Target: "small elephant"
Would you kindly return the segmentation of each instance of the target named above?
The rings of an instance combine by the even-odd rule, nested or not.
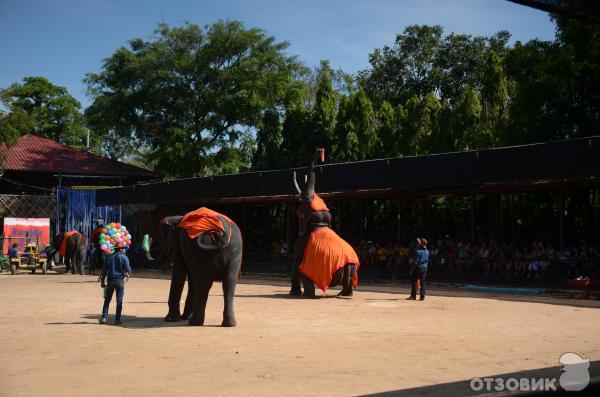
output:
[[[291,295],[302,295],[309,298],[315,298],[315,282],[323,292],[330,286],[342,285],[342,289],[338,296],[349,297],[353,295],[353,288],[357,286],[359,261],[354,249],[330,228],[331,220],[331,215],[325,203],[315,192],[315,176],[314,165],[318,158],[324,161],[324,149],[318,149],[314,157],[308,166],[308,178],[305,189],[301,190],[297,183],[295,171],[293,181],[302,201],[297,211],[297,215],[299,223],[299,235],[296,241],[293,261]],[[301,288],[301,280],[304,287],[304,294]]]
[[[54,244],[55,250],[51,253],[50,257],[58,250],[60,256],[64,258],[65,268],[65,273],[71,271],[73,275],[77,273],[84,274],[84,265],[87,246],[85,238],[78,231],[74,230],[69,232],[59,234],[54,237]]]
[[[173,216],[164,218],[161,222],[164,233],[166,254],[173,262],[172,278],[168,302],[169,310],[164,320],[170,322],[188,319],[189,325],[204,325],[205,309],[209,291],[214,281],[222,281],[224,300],[224,306],[222,326],[232,327],[236,325],[233,300],[236,286],[241,267],[243,245],[241,231],[234,222],[226,216],[203,207],[183,216]],[[187,276],[188,282],[188,291],[183,314],[180,314],[180,300]]]

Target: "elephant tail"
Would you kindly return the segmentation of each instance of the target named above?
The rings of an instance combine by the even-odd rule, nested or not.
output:
[[[228,246],[231,239],[232,228],[231,221],[225,218],[219,217],[223,225],[223,229],[217,228],[212,228],[205,231],[199,236],[196,239],[197,244],[202,250],[211,251],[215,251],[220,250]]]

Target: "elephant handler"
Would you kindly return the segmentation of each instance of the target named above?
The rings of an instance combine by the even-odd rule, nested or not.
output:
[[[421,301],[425,299],[425,292],[426,290],[425,285],[428,266],[429,252],[427,248],[427,240],[423,238],[417,238],[417,246],[410,272],[411,278],[411,295],[406,300],[416,300],[417,280],[420,284],[420,299]]]
[[[125,281],[128,280],[132,273],[127,256],[123,253],[124,243],[116,243],[115,252],[106,258],[104,264],[100,278],[102,288],[106,288],[104,303],[101,317],[99,321],[101,325],[107,322],[109,306],[114,292],[116,291],[116,295],[117,303],[116,308],[115,325],[121,325],[122,304],[125,286]],[[108,276],[108,284],[105,282]]]

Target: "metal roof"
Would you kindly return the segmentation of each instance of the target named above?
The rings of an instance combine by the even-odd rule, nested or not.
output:
[[[110,159],[64,145],[52,140],[33,135],[24,135],[18,139],[15,145],[8,147],[0,143],[0,157],[4,157],[3,169],[8,171],[25,172],[31,172],[56,175],[63,174],[89,176],[135,176],[149,179],[159,177],[155,173],[147,170]]]

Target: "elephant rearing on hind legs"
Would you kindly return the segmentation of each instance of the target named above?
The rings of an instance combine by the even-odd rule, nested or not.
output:
[[[314,157],[308,166],[308,179],[304,190],[300,189],[297,182],[295,172],[293,181],[302,201],[297,211],[297,215],[299,223],[299,235],[296,241],[293,261],[291,295],[301,295],[311,298],[315,297],[315,282],[324,293],[328,287],[341,285],[342,289],[338,296],[349,297],[353,295],[353,288],[356,287],[358,278],[359,260],[353,248],[330,228],[331,220],[331,215],[325,203],[315,192],[315,173],[314,166],[319,157],[324,162],[324,149],[318,149]],[[301,280],[304,287],[304,294],[301,288]]]
[[[236,224],[227,217],[204,207],[182,216],[165,217],[161,220],[167,254],[173,262],[172,278],[168,302],[169,310],[164,320],[170,322],[188,319],[189,325],[204,325],[205,309],[210,289],[214,281],[222,281],[224,306],[222,326],[232,327],[236,325],[233,302],[235,289],[241,266],[243,245],[241,232]],[[188,279],[188,291],[183,314],[180,311],[180,301],[186,279]]]

